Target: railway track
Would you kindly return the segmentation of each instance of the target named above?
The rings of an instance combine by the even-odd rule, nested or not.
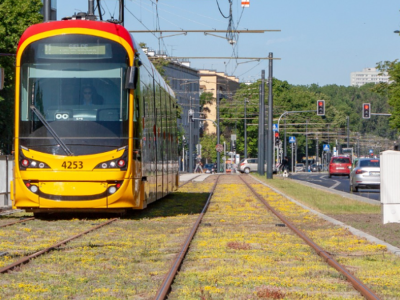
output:
[[[11,222],[4,224],[0,225],[0,228],[6,227],[16,224],[25,222],[34,220],[36,218],[32,217],[29,217],[31,218],[21,218],[20,220]]]
[[[6,273],[14,269],[15,268],[27,263],[32,260],[32,259],[55,250],[61,246],[66,244],[71,241],[100,228],[118,220],[118,218],[114,218],[94,227],[90,228],[90,229],[78,234],[63,240],[60,242],[54,244],[44,249],[22,258],[15,262],[2,268],[0,268],[0,274]]]
[[[215,260],[218,265],[235,264],[234,254],[258,257],[255,250],[260,249],[259,258],[270,257],[274,247],[266,244],[277,243],[276,248],[280,247],[279,242],[266,238],[263,243],[267,243],[260,248],[253,248],[249,241],[252,237],[240,234],[241,226],[245,227],[252,222],[257,235],[272,237],[276,235],[286,236],[300,233],[298,240],[303,239],[310,247],[305,244],[301,247],[314,256],[312,249],[323,259],[308,257],[304,260],[298,256],[295,260],[301,265],[307,265],[307,260],[323,265],[326,273],[341,282],[345,289],[345,298],[361,294],[366,299],[379,299],[379,297],[354,275],[354,269],[348,270],[336,262],[329,250],[325,250],[307,237],[282,214],[266,202],[268,196],[261,193],[260,185],[256,186],[249,176],[221,175],[209,178],[201,193],[199,188],[202,184],[198,183],[179,194],[181,198],[204,195],[200,205],[196,210],[189,206],[184,214],[179,210],[169,218],[158,214],[169,205],[158,207],[159,203],[148,209],[154,209],[156,215],[149,218],[145,211],[139,212],[131,219],[122,219],[98,233],[82,236],[108,224],[102,224],[73,237],[82,239],[73,241],[68,238],[24,258],[1,269],[0,273],[6,273],[29,261],[33,258],[55,250],[52,255],[46,255],[41,259],[30,264],[30,268],[23,269],[16,282],[24,282],[25,273],[37,274],[42,270],[49,270],[50,273],[59,272],[59,261],[77,271],[76,266],[80,266],[81,274],[90,274],[96,270],[91,280],[99,282],[97,278],[120,278],[121,274],[126,274],[123,284],[135,292],[120,295],[115,298],[140,297],[147,299],[181,299],[183,294],[176,294],[184,285],[182,278],[187,278],[187,272],[196,261],[196,255],[202,256],[197,263],[208,264]],[[219,271],[214,279],[213,285],[204,287],[204,283],[188,289],[201,289],[196,295],[201,299],[215,299],[206,289],[222,289],[224,274]],[[254,216],[242,214],[243,210],[233,211],[233,216],[238,218],[240,227],[229,218],[228,207],[243,209],[247,207],[263,216],[268,216],[253,222]],[[230,201],[235,193],[227,184],[235,185],[241,196],[240,202]],[[222,258],[212,249],[228,249],[229,258]],[[209,244],[211,256],[199,249],[199,244]],[[94,291],[105,292],[99,296],[107,297],[107,283]],[[237,236],[237,241],[230,238],[225,241],[222,233],[226,229],[229,236]],[[235,288],[245,287],[245,283],[239,280]],[[192,203],[192,199],[180,202],[179,206]],[[69,280],[67,275],[65,282],[59,281],[61,287]],[[337,269],[341,273],[340,277],[334,277]],[[222,245],[212,248],[223,239]],[[251,293],[259,293],[256,286]],[[177,197],[170,201],[176,204]],[[205,268],[216,268],[211,264]],[[279,256],[276,265],[281,264]],[[333,291],[326,289],[327,295]],[[14,276],[6,280],[15,280]],[[197,177],[183,184],[187,184]],[[270,284],[266,279],[265,284]],[[88,290],[86,295],[92,291]]]
[[[331,254],[316,243],[303,232],[292,223],[283,215],[276,210],[271,206],[268,203],[260,194],[256,192],[252,186],[241,176],[239,177],[246,186],[261,203],[270,211],[277,217],[289,228],[298,236],[302,239],[321,257],[325,260],[325,262],[342,274],[352,284],[354,288],[362,294],[366,299],[371,300],[376,300],[380,298],[370,289],[358,278],[355,276],[335,259]]]
[[[194,237],[197,230],[206,212],[219,180],[219,176],[218,176],[211,191],[204,207],[190,231],[183,244],[180,250],[172,264],[170,269],[164,279],[154,299],[157,300],[166,299],[169,292],[174,279],[178,271],[182,264],[184,258],[189,248],[189,246]]]
[[[295,234],[305,241],[318,255],[324,259],[327,264],[334,268],[344,276],[362,296],[369,300],[381,299],[359,279],[343,266],[337,262],[333,256],[327,251],[318,245],[279,212],[270,206],[266,200],[258,193],[253,188],[244,177],[248,178],[248,176],[238,176],[241,181],[262,204],[271,212],[283,222],[283,224],[276,224],[279,225],[286,226],[292,230]],[[215,190],[218,184],[219,178],[221,176],[218,176],[206,203],[201,213],[189,233],[180,250],[172,264],[170,269],[164,278],[163,282],[153,300],[160,300],[167,299],[172,287],[176,274],[182,265],[190,245],[203,218],[207,210]]]

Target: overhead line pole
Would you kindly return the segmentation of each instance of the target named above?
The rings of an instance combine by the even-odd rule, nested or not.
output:
[[[268,131],[267,138],[268,142],[267,143],[267,149],[266,153],[267,157],[267,172],[266,176],[268,180],[273,178],[273,169],[272,167],[274,154],[273,131],[273,94],[272,88],[273,74],[273,54],[271,51],[269,54],[269,63],[268,86],[268,126],[267,133]]]

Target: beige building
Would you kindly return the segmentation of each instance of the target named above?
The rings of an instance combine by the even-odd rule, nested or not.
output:
[[[233,76],[229,76],[224,73],[208,70],[199,70],[200,82],[200,94],[204,92],[212,93],[214,99],[226,99],[231,100],[239,87],[240,86],[239,79]],[[211,104],[204,105],[211,111],[205,114],[205,118],[217,121],[216,106],[216,101]],[[210,121],[206,121],[205,132],[207,134],[216,134],[216,128],[214,124]]]

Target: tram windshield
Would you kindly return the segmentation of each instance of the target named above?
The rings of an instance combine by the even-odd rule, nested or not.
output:
[[[125,76],[128,59],[126,51],[120,44],[103,38],[81,35],[64,35],[44,39],[31,44],[25,49],[21,58],[20,117],[20,124],[19,137],[21,145],[42,152],[61,155],[66,155],[64,148],[57,141],[57,136],[69,148],[74,155],[83,155],[103,152],[128,145],[129,121],[128,90],[124,89]],[[43,116],[44,120],[39,118],[35,110]]]

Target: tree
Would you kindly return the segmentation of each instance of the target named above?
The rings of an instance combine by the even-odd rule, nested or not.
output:
[[[14,115],[13,111],[14,107],[15,79],[15,57],[11,55],[16,53],[18,42],[23,32],[30,26],[37,23],[42,22],[43,18],[39,12],[42,5],[41,0],[3,0],[0,5],[0,53],[8,55],[6,56],[0,56],[0,67],[5,69],[5,87],[0,93],[0,148],[6,153],[11,153],[11,149],[13,133]]]
[[[396,60],[391,62],[389,61],[381,62],[376,65],[378,69],[383,72],[387,72],[389,76],[389,82],[382,82],[376,85],[376,86],[373,90],[381,95],[387,95],[388,99],[388,103],[391,108],[390,112],[392,115],[389,119],[389,123],[392,128],[399,130],[400,128],[400,63]]]

